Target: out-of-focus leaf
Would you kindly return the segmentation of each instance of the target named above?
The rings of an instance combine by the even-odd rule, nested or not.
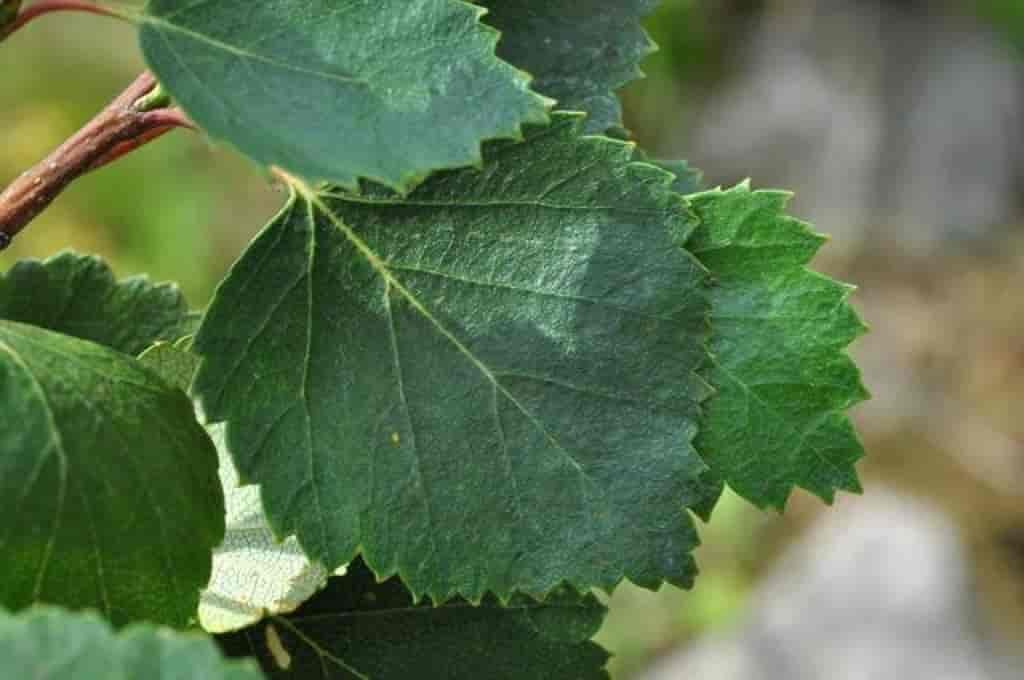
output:
[[[224,660],[210,639],[197,635],[183,634],[149,625],[136,624],[116,634],[108,623],[93,613],[71,613],[53,608],[40,608],[16,616],[0,611],[0,678],[8,680],[259,680],[264,677],[252,661]]]
[[[134,356],[158,341],[173,341],[185,334],[188,315],[187,304],[177,287],[172,284],[152,284],[144,277],[138,276],[117,281],[109,267],[100,258],[65,252],[44,260],[22,260],[0,276],[0,318],[33,325],[101,344]]]
[[[190,399],[133,359],[105,347],[38,328],[0,320],[0,496],[5,504],[0,523],[0,605],[17,610],[37,602],[98,609],[117,625],[143,619],[182,627],[194,616],[200,590],[209,580],[212,548],[222,540],[224,528],[223,498],[215,475],[216,451],[195,417]]]

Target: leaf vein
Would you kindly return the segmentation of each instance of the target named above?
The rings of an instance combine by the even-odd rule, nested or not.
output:
[[[152,25],[161,35],[166,31],[178,33],[195,41],[223,51],[240,58],[261,62],[269,66],[326,80],[338,82],[345,84],[369,87],[369,83],[365,79],[351,77],[294,65],[229,44],[204,34],[196,32],[160,18],[149,15],[144,15],[141,20]],[[165,36],[164,40],[170,50],[170,43]]]

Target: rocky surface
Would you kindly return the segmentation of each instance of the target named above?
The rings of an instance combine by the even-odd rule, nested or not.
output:
[[[832,250],[893,249],[910,254],[935,252],[945,244],[980,239],[1022,217],[1020,191],[1024,177],[1024,69],[1017,53],[993,30],[972,21],[968,14],[935,11],[934,4],[915,0],[789,0],[773,4],[739,44],[735,77],[714,92],[688,145],[691,156],[714,183],[731,183],[750,176],[758,186],[780,186],[795,190],[794,212],[836,237]]]
[[[920,502],[875,488],[865,498],[849,499],[830,514],[786,554],[752,600],[750,619],[733,633],[707,637],[685,651],[662,660],[641,680],[1008,680],[1024,676],[1024,657],[1016,663],[987,639],[976,611],[965,551],[955,527],[940,512]]]

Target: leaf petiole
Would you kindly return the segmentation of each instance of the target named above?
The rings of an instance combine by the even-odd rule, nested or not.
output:
[[[86,13],[129,21],[132,20],[128,8],[117,9],[111,5],[103,4],[89,0],[39,0],[39,1],[21,10],[9,24],[0,29],[0,41],[4,40],[32,21],[47,14],[58,12],[77,12]]]

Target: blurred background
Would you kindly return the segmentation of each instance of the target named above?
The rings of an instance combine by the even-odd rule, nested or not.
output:
[[[785,514],[763,513],[727,495],[706,528],[698,557],[703,572],[691,593],[665,588],[654,594],[626,585],[612,597],[612,613],[599,639],[616,654],[611,666],[616,680],[830,678],[1024,679],[1024,417],[1024,165],[1024,0],[665,0],[647,25],[663,49],[644,64],[649,77],[623,91],[628,125],[641,143],[663,158],[685,158],[704,171],[707,185],[732,185],[750,176],[756,187],[793,189],[792,212],[833,237],[814,265],[861,288],[853,299],[873,331],[851,348],[876,398],[853,412],[869,453],[861,469],[866,494],[841,497],[832,510],[806,494],[795,493]],[[156,280],[178,280],[194,308],[204,307],[224,271],[283,201],[259,168],[195,135],[177,132],[76,183],[0,257],[0,269],[23,257],[45,257],[65,248],[103,255],[121,276],[145,271]],[[0,176],[4,184],[45,156],[120,91],[142,67],[131,27],[95,17],[64,15],[37,21],[0,48],[0,127],[5,131]]]

